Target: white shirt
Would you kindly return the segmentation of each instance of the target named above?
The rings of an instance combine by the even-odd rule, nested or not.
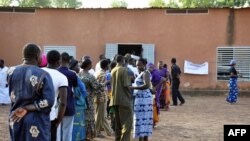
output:
[[[137,68],[129,64],[126,66],[130,69],[132,69],[130,70],[134,73],[135,79],[139,74],[139,72]]]
[[[95,72],[94,69],[91,68],[88,72],[94,76],[95,76]],[[78,72],[82,72],[84,70],[80,68],[80,71]]]
[[[101,71],[102,70],[100,65],[100,61],[96,64],[95,69],[95,71],[94,76],[97,77],[97,76]]]
[[[4,66],[6,67],[0,68],[0,85],[1,89],[3,86],[5,88],[7,83],[7,79],[8,67]]]
[[[0,68],[0,103],[7,104],[11,103],[9,96],[9,89],[10,88],[6,87],[7,81],[8,67],[5,66],[4,68]]]
[[[95,72],[100,72],[101,70],[100,61],[96,64],[95,68]]]
[[[58,104],[57,99],[59,92],[59,88],[64,86],[68,86],[68,80],[66,76],[57,70],[56,69],[46,68],[45,67],[43,68],[42,69],[49,73],[52,79],[55,93],[55,101],[53,107],[51,109],[50,115],[50,119],[51,121],[57,118],[58,114]]]
[[[88,72],[93,75],[95,75],[95,73],[94,69],[90,69]]]

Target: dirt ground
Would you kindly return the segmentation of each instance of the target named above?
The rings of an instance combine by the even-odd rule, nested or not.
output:
[[[225,102],[225,96],[197,96],[193,97],[184,95],[186,102],[183,106],[171,107],[169,111],[161,111],[160,120],[153,132],[153,136],[149,140],[156,141],[223,141],[223,125],[228,124],[250,124],[250,97],[240,97],[238,103],[232,105]],[[9,141],[9,138],[7,118],[9,106],[0,106],[0,141]],[[112,137],[107,137],[103,138],[95,138],[94,141],[111,141],[115,139]]]

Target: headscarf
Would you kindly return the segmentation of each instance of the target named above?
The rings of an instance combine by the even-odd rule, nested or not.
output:
[[[230,63],[230,65],[236,65],[236,60],[231,60]]]
[[[148,63],[146,66],[147,69],[151,67],[153,67],[155,70],[155,65],[152,63]]]
[[[44,53],[42,53],[41,58],[41,65],[40,63],[39,67],[46,67],[47,65],[47,61],[46,54]]]

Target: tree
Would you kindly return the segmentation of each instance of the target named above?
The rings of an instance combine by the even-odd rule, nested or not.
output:
[[[149,4],[151,7],[162,8],[166,7],[167,5],[164,0],[150,0],[150,3]],[[173,4],[173,3],[172,2],[172,4]]]
[[[114,8],[126,8],[127,7],[127,3],[123,0],[113,0],[111,4],[111,7]]]
[[[20,8],[21,7],[51,7],[51,0],[18,0]]]
[[[169,3],[166,4],[166,7],[175,8],[179,8],[180,7],[176,0],[169,0]]]
[[[249,5],[250,4],[250,0],[179,0],[179,2],[181,6],[181,8],[206,8],[223,7],[242,7],[246,5],[247,4]]]
[[[10,5],[12,2],[12,0],[0,0],[0,6],[10,6]]]
[[[179,1],[181,4],[182,5],[181,8],[205,8],[214,7],[217,0],[179,0]]]
[[[53,3],[54,7],[61,8],[78,8],[82,6],[82,3],[80,1],[76,0],[53,0]]]

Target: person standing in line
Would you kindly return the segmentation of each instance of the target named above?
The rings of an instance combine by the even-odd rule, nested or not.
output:
[[[108,107],[108,111],[107,111],[110,117],[111,127],[113,130],[114,132],[115,130],[115,117],[114,108],[111,106],[110,105],[111,98],[112,94],[111,83],[111,71],[115,68],[116,64],[116,61],[112,61],[110,65],[110,70],[106,77],[109,77],[105,80],[110,82],[110,84],[107,84],[108,94],[109,100],[107,106]]]
[[[4,60],[0,59],[0,104],[6,105],[4,104],[10,104],[11,102],[9,96],[8,92],[9,93],[8,83],[7,85],[8,81],[7,83],[8,66],[7,68],[4,64]]]
[[[176,58],[172,58],[171,61],[172,65],[171,69],[172,83],[172,94],[173,106],[177,106],[178,105],[178,101],[177,100],[179,99],[181,103],[179,104],[182,105],[186,102],[185,101],[181,94],[179,90],[180,81],[180,77],[181,71],[178,65],[176,65]]]
[[[139,74],[138,69],[137,69],[135,64],[136,60],[131,57],[131,54],[126,54],[125,57],[127,62],[127,66],[133,73],[134,74],[134,78],[136,78]]]
[[[163,85],[161,84],[165,83],[165,78],[163,77],[161,77],[160,72],[155,68],[154,64],[150,63],[148,63],[147,66],[147,70],[150,72],[151,76],[151,83],[153,88],[152,89],[153,93],[155,94],[153,100],[153,127],[155,127],[157,122],[159,122],[160,108],[160,96],[162,92],[162,87]]]
[[[123,56],[119,55],[116,57],[117,65],[111,72],[111,84],[112,94],[111,98],[110,105],[114,107],[115,115],[115,141],[129,141],[130,139],[133,119],[132,118],[133,113],[132,106],[132,95],[130,91],[129,86],[131,86],[131,80],[128,74],[128,71],[126,67],[124,67],[125,61]]]
[[[11,139],[11,141],[35,141],[33,140],[42,141],[51,141],[51,134],[50,130],[51,126],[50,117],[50,112],[55,100],[55,94],[52,80],[49,74],[45,71],[38,67],[41,61],[41,52],[40,48],[35,44],[28,43],[24,46],[23,51],[23,64],[17,66],[9,72],[8,76],[10,99],[11,97],[11,103],[9,121],[9,128]]]
[[[67,103],[66,110],[64,116],[64,117],[61,123],[58,127],[57,134],[58,132],[57,141],[71,141],[72,139],[73,126],[75,111],[75,102],[74,98],[73,89],[78,86],[76,73],[70,70],[69,69],[70,57],[68,53],[65,52],[61,54],[61,66],[57,70],[66,76],[68,80],[67,95]]]
[[[103,54],[102,53],[99,57],[99,61],[95,66],[95,77],[96,77],[98,73],[102,70],[100,64],[101,61],[106,59],[105,55]]]
[[[135,86],[132,86],[131,89],[134,89],[135,102],[134,103],[134,133],[134,138],[139,138],[139,141],[148,141],[148,137],[152,135],[153,127],[153,103],[152,94],[150,90],[151,83],[150,80],[150,72],[146,70],[146,66],[147,62],[145,59],[141,58],[136,63],[139,73],[140,73],[135,80]]]
[[[109,69],[108,62],[107,60],[101,60],[100,65],[102,70],[97,74],[97,82],[103,85],[103,87],[99,90],[100,94],[97,95],[96,98],[95,102],[96,106],[95,105],[96,112],[95,121],[97,134],[97,138],[98,136],[102,137],[100,130],[103,127],[109,137],[110,136],[113,134],[113,131],[109,125],[107,118],[105,118],[106,108],[105,106],[108,104],[106,104],[107,100],[107,91],[104,90],[104,88],[106,85],[107,84],[106,77],[107,70]]]
[[[85,85],[77,75],[78,85],[78,87],[74,89],[75,105],[76,110],[74,118],[73,132],[72,137],[72,141],[84,141],[86,138],[85,113],[86,108],[87,110],[86,96],[87,98],[87,91]],[[69,68],[74,71],[78,74],[80,70],[79,66],[78,65],[78,61],[74,59],[72,59],[69,65]]]
[[[57,135],[57,128],[58,126],[61,122],[64,116],[65,111],[67,103],[67,94],[68,80],[65,75],[64,75],[56,69],[60,66],[60,54],[59,52],[55,50],[52,50],[47,53],[47,60],[46,58],[42,58],[42,59],[46,59],[47,65],[47,67],[41,68],[44,70],[49,73],[52,79],[54,88],[55,95],[55,99],[53,107],[52,106],[50,114],[51,126],[51,141],[56,141]]]
[[[168,70],[167,65],[168,64],[164,64],[163,66],[166,70],[166,81],[164,94],[165,96],[165,110],[167,110],[168,112],[170,104],[171,100],[170,92],[171,86],[171,76]]]
[[[166,103],[165,90],[166,92],[166,80],[162,85],[162,93],[160,95],[160,108],[163,109],[165,108],[167,104]],[[163,67],[163,61],[159,61],[158,64],[158,70],[160,74],[160,76],[166,79],[167,75],[167,69]]]
[[[82,57],[79,63],[82,64],[83,60],[84,60],[88,59],[92,61],[91,57],[87,55],[86,55]],[[95,72],[96,73],[94,69],[92,68],[90,68],[89,71],[89,73],[93,75],[94,76],[95,76]],[[80,72],[82,72],[83,71],[81,67],[80,68]]]
[[[237,80],[238,76],[237,72],[235,68],[236,62],[235,60],[231,60],[230,63],[230,67],[231,65],[229,72],[230,72],[229,87],[229,94],[226,100],[228,102],[232,104],[236,103],[237,102],[238,92],[238,87]]]
[[[86,128],[86,132],[87,140],[90,140],[96,137],[95,117],[95,111],[94,102],[94,98],[100,93],[99,91],[103,86],[99,84],[94,76],[89,71],[92,67],[92,62],[89,58],[85,58],[82,62],[81,66],[82,70],[79,74],[79,76],[81,80],[85,85],[87,90],[88,95],[87,96],[87,100],[88,106],[85,113]]]
[[[106,108],[105,117],[109,119],[110,119],[110,115],[109,113],[110,109],[109,107],[111,92],[111,73],[110,69],[111,67],[111,63],[112,63],[110,59],[107,59],[108,63],[108,70],[106,72],[106,84],[105,89],[107,96],[107,102],[105,106]]]

